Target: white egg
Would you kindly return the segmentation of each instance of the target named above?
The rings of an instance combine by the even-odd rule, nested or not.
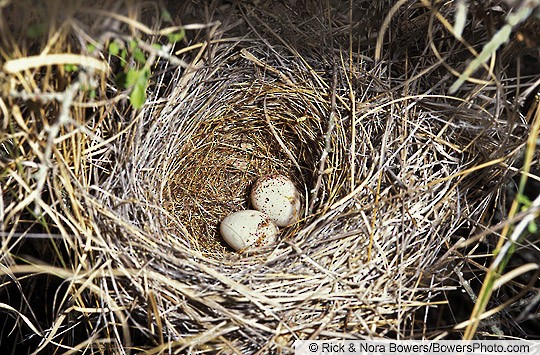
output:
[[[220,224],[220,232],[223,238],[230,246],[236,250],[241,250],[251,246],[258,247],[274,243],[276,241],[279,230],[275,224],[262,212],[254,210],[244,210],[229,214]]]
[[[301,206],[300,196],[293,182],[285,176],[281,175],[268,175],[260,178],[254,183],[251,193],[251,203],[254,208],[266,214],[277,226],[282,227],[295,223],[299,219]]]

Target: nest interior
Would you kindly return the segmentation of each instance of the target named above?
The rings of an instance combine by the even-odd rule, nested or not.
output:
[[[299,87],[281,85],[275,82],[264,83],[261,79],[250,82],[229,78],[226,86],[213,100],[205,101],[208,109],[201,118],[195,118],[198,122],[195,129],[186,136],[181,134],[179,138],[185,142],[172,165],[177,166],[168,182],[170,187],[164,196],[171,214],[176,216],[188,230],[194,249],[217,255],[230,251],[221,239],[218,232],[219,223],[228,213],[249,208],[249,196],[251,185],[258,177],[268,174],[282,174],[288,176],[302,190],[308,191],[312,189],[313,168],[321,150],[320,144],[322,134],[320,125],[322,112],[313,113],[309,103],[311,93]],[[178,122],[186,119],[186,112],[176,112]]]
[[[483,241],[462,253],[453,247],[461,239],[484,233],[487,241],[495,239],[488,231],[496,212],[505,215],[504,192],[514,170],[508,168],[519,162],[533,112],[510,104],[537,79],[528,74],[509,76],[506,66],[518,67],[509,56],[502,56],[500,65],[491,70],[482,70],[454,96],[447,94],[454,65],[458,68],[471,52],[464,42],[450,36],[435,14],[452,15],[452,6],[410,2],[389,24],[369,14],[389,14],[394,8],[386,2],[354,2],[350,7],[331,1],[281,1],[270,4],[214,2],[207,6],[196,1],[168,6],[170,19],[163,19],[163,7],[125,2],[114,6],[117,13],[148,20],[148,26],[110,13],[107,0],[95,9],[75,5],[62,15],[71,19],[51,39],[34,47],[61,53],[77,50],[105,62],[118,71],[127,70],[119,55],[111,55],[111,28],[118,32],[113,37],[129,51],[134,32],[152,65],[147,101],[139,111],[128,105],[127,90],[119,90],[111,79],[86,69],[73,74],[61,65],[27,69],[30,79],[19,73],[3,73],[9,95],[2,95],[3,131],[0,135],[2,266],[18,277],[3,276],[2,297],[13,299],[34,275],[49,274],[50,304],[40,320],[32,311],[36,304],[25,300],[13,314],[26,316],[22,325],[15,321],[19,343],[53,351],[58,345],[107,352],[152,351],[245,353],[291,351],[295,339],[430,338],[461,332],[450,328],[463,319],[456,315],[446,324],[438,308],[456,285],[467,285],[460,270],[476,267],[469,277],[474,280],[485,265],[475,265],[475,249],[484,247]],[[279,243],[248,253],[234,253],[219,237],[218,224],[229,212],[249,208],[248,191],[257,177],[269,173],[285,174],[293,180],[302,194],[303,214],[299,223],[281,230]],[[479,27],[462,35],[469,41],[485,42],[502,17],[493,22],[475,18]],[[159,21],[182,23],[182,40],[172,45],[165,40],[172,30],[153,29]],[[377,33],[392,30],[380,61],[375,61]],[[11,47],[22,28],[2,28],[3,46]],[[480,329],[494,333],[493,324],[487,321]],[[47,14],[62,8],[46,4]],[[88,37],[98,52],[88,51]],[[14,47],[2,52],[23,54]],[[512,40],[504,52],[519,45]],[[37,250],[28,258],[29,244]],[[522,47],[524,58],[532,52]],[[30,236],[41,239],[32,245]]]

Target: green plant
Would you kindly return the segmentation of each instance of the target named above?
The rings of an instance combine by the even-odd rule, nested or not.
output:
[[[474,60],[469,63],[469,64],[449,89],[450,94],[455,93],[463,83],[469,79],[469,77],[493,55],[494,55],[500,46],[508,41],[513,30],[518,25],[528,19],[534,11],[534,6],[540,6],[540,1],[533,0],[530,5],[526,5],[519,7],[514,11],[509,13],[506,19],[506,24],[494,34],[488,42],[484,45],[482,50]],[[453,33],[457,37],[461,37],[460,28],[458,24],[465,22],[462,19],[465,15],[462,10],[461,14],[460,21],[456,21],[456,27],[458,27],[458,31]]]
[[[123,71],[115,77],[116,84],[121,88],[129,90],[129,96],[131,105],[135,108],[140,108],[146,100],[146,92],[148,85],[148,81],[151,75],[151,66],[154,62],[157,55],[166,55],[167,52],[161,44],[146,45],[142,41],[131,38],[125,41],[117,39],[110,42],[107,48],[110,55],[118,58]],[[169,44],[165,46],[167,47],[181,40],[185,37],[185,31],[182,29],[167,34]]]
[[[137,41],[132,39],[127,44],[115,39],[108,44],[108,51],[110,55],[118,57],[123,71],[115,77],[115,82],[121,88],[130,90],[129,96],[131,105],[135,108],[140,108],[146,100],[146,90],[148,86],[148,80],[150,76],[150,69],[145,52],[139,46]]]

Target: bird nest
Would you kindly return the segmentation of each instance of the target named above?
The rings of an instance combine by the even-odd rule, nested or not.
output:
[[[213,25],[192,26],[205,40],[188,48],[198,48],[196,55],[173,59],[172,49],[156,60],[147,102],[139,111],[126,106],[122,94],[87,115],[89,106],[76,101],[47,104],[51,112],[61,115],[67,110],[80,121],[66,119],[51,140],[44,139],[38,114],[31,105],[9,117],[12,134],[1,138],[4,150],[1,162],[8,173],[2,175],[2,233],[12,251],[25,235],[35,230],[51,237],[61,263],[37,268],[64,280],[57,288],[67,295],[53,305],[59,310],[49,328],[34,331],[44,339],[41,349],[56,344],[114,350],[136,347],[158,351],[220,351],[232,353],[289,351],[295,339],[317,339],[426,336],[424,323],[447,287],[443,281],[455,275],[456,255],[452,245],[479,226],[509,175],[498,163],[512,163],[526,135],[526,125],[493,120],[495,90],[467,99],[428,92],[442,83],[437,75],[404,80],[390,59],[377,62],[352,51],[318,47],[313,38],[305,38],[304,47],[292,46],[263,21],[280,21],[266,10],[241,6],[240,17],[252,26],[245,38],[226,36],[230,33]],[[276,244],[238,253],[228,247],[219,234],[219,223],[228,213],[249,208],[249,190],[258,176],[273,173],[288,175],[300,191],[303,207],[300,221],[281,230]],[[316,18],[283,31],[294,31],[304,26],[326,38],[339,39],[343,31],[332,32]],[[37,272],[20,263],[11,251],[1,261],[17,272]],[[9,99],[14,106],[37,99],[27,93]],[[420,64],[428,73],[437,67],[438,56]],[[102,81],[95,89],[104,96],[113,90]],[[73,327],[73,338],[63,336],[62,327]],[[423,14],[416,25],[433,26]],[[97,12],[108,21],[107,13]]]
[[[395,98],[390,87],[381,84],[375,74],[381,68],[358,65],[353,73],[340,66],[332,66],[322,58],[296,58],[278,47],[268,48],[261,42],[248,46],[215,46],[214,61],[195,70],[183,83],[177,84],[186,73],[179,70],[173,75],[170,93],[142,109],[128,143],[119,138],[115,144],[126,164],[122,170],[129,180],[112,173],[106,185],[124,191],[141,191],[145,204],[127,203],[120,214],[146,230],[139,237],[122,230],[114,244],[125,252],[120,264],[138,268],[137,290],[152,289],[158,297],[157,314],[167,313],[169,339],[183,339],[188,334],[220,333],[208,340],[213,347],[239,352],[290,347],[295,339],[305,339],[317,333],[321,338],[356,335],[374,336],[413,328],[415,310],[437,295],[436,287],[425,293],[418,290],[446,275],[439,270],[433,275],[441,251],[468,215],[460,202],[462,167],[475,165],[475,158],[458,148],[468,142],[456,141],[452,130],[444,131],[446,117],[421,105],[421,97]],[[261,174],[276,173],[289,175],[302,193],[305,213],[298,223],[280,231],[279,243],[247,253],[236,253],[225,245],[218,232],[219,222],[230,212],[248,208],[249,187]],[[122,299],[137,299],[144,296],[125,289]],[[364,100],[350,102],[351,94]],[[110,205],[108,193],[101,204]],[[282,54],[268,55],[270,49]]]

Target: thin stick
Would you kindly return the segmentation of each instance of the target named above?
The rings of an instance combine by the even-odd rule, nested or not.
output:
[[[317,180],[314,189],[310,192],[312,192],[312,197],[309,208],[309,214],[313,213],[314,206],[317,199],[317,195],[320,189],[322,182],[322,178],[325,173],[326,165],[326,161],[330,152],[332,149],[332,133],[335,126],[336,104],[337,78],[337,71],[334,63],[333,74],[333,80],[331,98],[331,108],[328,121],[328,125],[327,130],[325,134],[325,146],[322,152],[320,160],[319,165]]]

